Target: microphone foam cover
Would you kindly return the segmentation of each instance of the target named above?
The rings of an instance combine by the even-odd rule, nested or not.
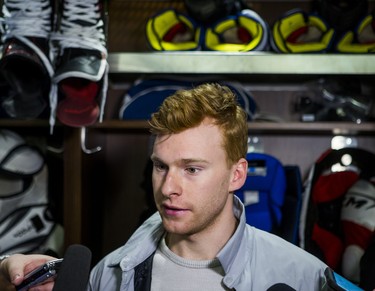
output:
[[[278,283],[271,286],[271,287],[266,290],[268,291],[296,291],[295,289],[286,284],[282,283]]]
[[[91,251],[86,247],[82,245],[70,245],[65,253],[63,261],[54,285],[53,291],[65,291],[70,290],[79,291],[83,291],[87,290],[87,285],[89,277],[91,266]]]

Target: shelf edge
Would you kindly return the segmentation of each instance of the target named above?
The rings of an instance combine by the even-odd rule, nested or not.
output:
[[[129,73],[133,74],[150,73],[212,74],[336,74],[340,75],[345,74],[353,74],[370,75],[375,74],[375,55],[369,54],[281,54],[266,52],[233,53],[211,52],[200,52],[170,52],[110,53],[108,59],[110,69],[110,73]]]

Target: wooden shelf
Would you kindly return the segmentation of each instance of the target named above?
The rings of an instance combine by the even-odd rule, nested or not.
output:
[[[261,123],[255,122],[253,123],[249,123],[249,130],[250,134],[253,132],[277,135],[294,134],[322,135],[366,135],[375,136],[375,123],[364,123],[358,124],[346,122],[313,122],[309,123],[297,122],[268,123],[265,122]]]
[[[298,134],[321,135],[368,135],[375,136],[375,123],[369,122],[358,124],[347,122],[313,122],[309,123],[297,122],[282,122],[278,123],[274,122],[249,122],[248,127],[250,133],[275,134],[285,135],[286,134]],[[147,133],[149,129],[148,122],[141,120],[130,121],[116,120],[107,120],[102,123],[98,123],[89,128],[110,131],[127,131],[129,130],[143,132]]]
[[[371,75],[375,74],[375,55],[371,54],[281,54],[265,52],[230,53],[214,52],[195,51],[193,52],[172,52],[110,53],[108,59],[110,67],[110,73],[119,73],[140,74],[144,73],[189,74],[292,74],[305,74],[318,75],[322,74],[345,75]]]
[[[14,128],[20,127],[27,128],[42,128],[49,127],[49,125],[48,120],[34,119],[30,120],[10,119],[0,119],[0,127],[5,128],[5,127]]]
[[[266,122],[249,122],[248,126],[250,133],[275,134],[283,135],[288,134],[330,135],[364,135],[375,136],[375,122],[367,122],[359,124],[348,122]],[[148,121],[144,120],[134,120],[130,121],[118,120],[105,120],[104,122],[95,124],[87,128],[108,131],[119,131],[148,133],[149,129]],[[49,128],[48,121],[42,120],[34,120],[30,121],[20,120],[14,120],[0,119],[0,127],[5,128],[24,128],[45,129]]]

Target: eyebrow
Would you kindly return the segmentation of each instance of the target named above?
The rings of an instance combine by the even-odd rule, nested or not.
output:
[[[153,155],[151,155],[150,158],[153,162],[162,162],[162,160],[157,157]]]
[[[181,159],[179,162],[182,164],[199,163],[203,163],[208,164],[210,163],[206,160],[202,159],[197,159],[187,158],[185,159]],[[166,164],[163,160],[159,158],[154,155],[152,155],[151,158],[152,161],[155,162],[159,162],[165,164]]]
[[[202,159],[182,159],[181,161],[185,164],[195,163],[199,162],[197,163],[203,163],[207,164],[210,163],[206,160]]]

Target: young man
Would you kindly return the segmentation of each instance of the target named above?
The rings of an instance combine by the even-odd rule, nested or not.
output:
[[[287,285],[296,290],[327,290],[326,265],[303,250],[272,234],[253,228],[245,222],[244,206],[233,193],[244,184],[247,173],[247,163],[246,159],[248,131],[246,114],[236,102],[236,98],[228,88],[217,84],[205,84],[190,90],[179,91],[165,100],[159,111],[152,116],[150,123],[155,139],[151,158],[153,162],[152,180],[155,200],[158,211],[145,222],[133,235],[125,245],[107,256],[92,270],[88,290],[180,290],[251,290],[260,291]],[[35,259],[44,260],[49,259],[42,256],[35,257],[16,255],[7,259],[1,263],[1,271],[12,279],[16,285],[22,280],[26,267],[31,270],[30,261],[35,268]],[[284,288],[271,290],[293,290]]]

